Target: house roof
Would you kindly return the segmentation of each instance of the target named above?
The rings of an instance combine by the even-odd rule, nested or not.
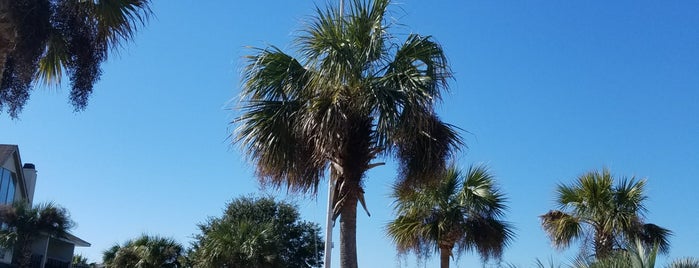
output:
[[[75,246],[86,247],[90,247],[91,245],[90,243],[74,235],[66,232],[62,239],[63,240],[70,243],[74,244]]]
[[[16,145],[0,144],[0,166],[4,164],[7,160],[11,158],[15,152],[18,152],[18,146]]]
[[[78,237],[73,234],[69,233],[66,232],[65,234],[60,237],[50,236],[53,239],[57,239],[67,243],[69,243],[79,247],[87,247],[92,246],[90,243]],[[45,232],[44,235],[48,235]]]

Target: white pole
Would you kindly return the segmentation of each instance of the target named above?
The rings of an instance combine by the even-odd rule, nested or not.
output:
[[[331,165],[329,165],[328,186],[328,204],[326,224],[326,234],[324,256],[324,268],[331,268],[331,256],[333,244],[332,242],[333,228],[333,196],[335,188],[335,182]],[[342,21],[343,17],[344,5],[344,1],[340,0],[339,14],[340,22]]]
[[[332,245],[333,225],[333,196],[335,185],[332,173],[332,168],[329,168],[330,173],[328,177],[328,205],[326,223],[326,236],[325,240],[324,261],[324,268],[331,268],[331,256],[333,244]]]

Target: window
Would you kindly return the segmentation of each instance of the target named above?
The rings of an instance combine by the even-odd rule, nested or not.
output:
[[[0,204],[9,204],[13,203],[15,195],[15,177],[13,173],[8,170],[4,168],[0,168]]]

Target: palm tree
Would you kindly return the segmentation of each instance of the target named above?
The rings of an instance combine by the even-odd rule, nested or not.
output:
[[[183,246],[171,238],[167,238],[156,236],[142,235],[134,240],[130,240],[121,245],[115,245],[103,252],[103,262],[107,268],[132,268],[136,267],[143,268],[173,268],[180,267],[179,260],[183,253]]]
[[[37,238],[47,235],[53,237],[61,237],[74,225],[65,209],[51,203],[45,203],[32,206],[25,202],[17,202],[12,205],[0,205],[0,222],[6,224],[7,228],[0,228],[0,246],[7,248],[13,248],[13,263],[22,268],[26,268],[31,266],[32,251],[32,244]]]
[[[301,57],[297,59],[275,47],[255,50],[256,54],[248,57],[241,97],[242,115],[233,121],[237,126],[233,139],[242,145],[249,158],[255,162],[257,175],[262,184],[277,187],[286,186],[289,191],[315,194],[326,170],[330,170],[330,180],[335,186],[333,197],[333,220],[340,216],[340,261],[342,267],[357,268],[356,243],[356,214],[358,201],[365,207],[363,180],[368,169],[384,164],[372,161],[379,157],[395,155],[400,163],[400,181],[404,184],[414,184],[431,179],[430,172],[444,169],[446,159],[461,142],[453,126],[442,122],[433,110],[451,75],[441,46],[428,36],[410,34],[402,45],[394,43],[385,16],[390,0],[354,0],[346,15],[331,7],[326,10],[317,9],[316,15],[296,40],[295,47]]]
[[[596,258],[603,259],[616,250],[624,248],[624,245],[638,238],[646,247],[651,248],[657,245],[660,253],[667,253],[669,249],[669,237],[672,232],[657,225],[643,222],[643,215],[646,210],[642,202],[647,198],[643,192],[646,181],[625,178],[617,185],[613,186],[613,178],[609,170],[605,168],[601,172],[593,171],[586,173],[579,177],[574,185],[570,186],[561,184],[557,190],[557,202],[560,210],[553,210],[541,216],[543,229],[547,232],[555,247],[567,248],[573,240],[587,237],[586,241],[592,240]]]
[[[699,268],[699,259],[690,257],[686,257],[684,258],[676,259],[666,266],[668,268]]]
[[[404,253],[411,251],[423,256],[429,255],[433,250],[439,252],[441,267],[448,268],[450,259],[455,248],[458,254],[465,251],[476,250],[485,261],[492,257],[499,259],[504,249],[513,237],[512,227],[500,219],[506,209],[504,195],[495,186],[492,176],[484,166],[470,167],[466,174],[452,166],[447,169],[438,185],[419,188],[415,190],[406,190],[402,187],[398,187],[395,191],[397,218],[388,224],[387,228],[388,234],[393,240],[399,252]]]
[[[38,79],[48,84],[59,84],[64,71],[69,75],[72,89],[70,99],[76,111],[84,109],[95,84],[99,79],[101,72],[100,65],[107,57],[109,51],[113,51],[132,39],[136,30],[150,16],[149,0],[0,0],[0,111],[6,108],[11,117],[17,117],[23,106],[29,98],[32,82]]]

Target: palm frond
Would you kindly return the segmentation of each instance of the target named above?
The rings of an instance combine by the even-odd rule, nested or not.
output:
[[[93,13],[98,24],[97,31],[99,41],[107,44],[113,49],[118,48],[133,39],[134,35],[138,28],[144,26],[148,19],[153,15],[150,6],[150,0],[92,0],[96,2],[86,1],[85,2],[94,4],[93,9]]]
[[[474,214],[478,213],[485,217],[501,217],[507,208],[506,204],[506,200],[503,193],[494,185],[494,180],[492,175],[484,165],[471,166],[466,173],[466,178],[459,194],[459,201],[462,206],[466,207]]]
[[[400,164],[400,183],[408,185],[418,185],[438,178],[435,173],[445,169],[447,161],[460,147],[462,144],[461,138],[456,131],[454,126],[443,122],[434,114],[426,114],[424,115],[410,115],[400,119],[401,123],[394,134],[391,138],[397,148],[396,154]]]
[[[484,261],[491,259],[500,259],[504,250],[510,243],[514,236],[513,227],[508,223],[493,217],[470,216],[465,223],[465,234],[462,239],[458,244],[459,248],[475,250]]]
[[[558,210],[553,210],[541,216],[542,224],[543,228],[552,240],[554,246],[561,248],[567,248],[571,242],[581,236],[582,227],[578,218]]]
[[[645,224],[641,225],[636,233],[631,235],[631,239],[636,239],[643,243],[647,247],[653,247],[657,246],[660,253],[664,254],[668,254],[670,249],[670,237],[672,236],[672,232],[669,230],[654,224],[650,223]]]

